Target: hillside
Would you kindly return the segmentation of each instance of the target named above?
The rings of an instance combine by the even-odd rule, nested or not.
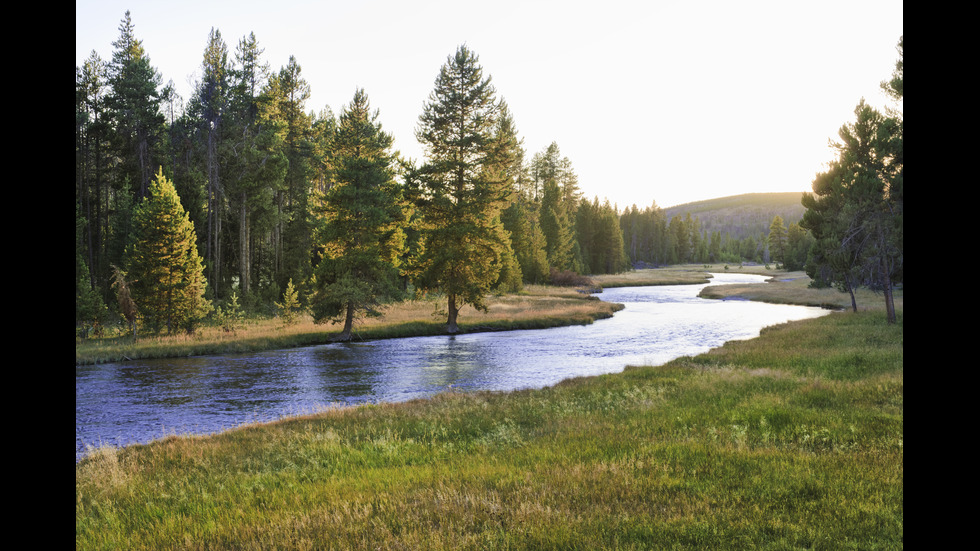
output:
[[[781,216],[787,226],[792,223],[798,223],[803,215],[804,209],[801,203],[802,192],[784,192],[782,193],[754,193],[731,196],[683,204],[664,209],[667,219],[671,219],[675,216],[685,217],[689,213],[694,218],[700,220],[702,231],[707,234],[716,231],[739,239],[748,236],[768,235],[770,223],[775,215]]]

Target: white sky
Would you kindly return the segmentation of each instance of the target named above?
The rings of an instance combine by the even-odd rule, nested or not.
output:
[[[165,82],[172,80],[185,100],[198,76],[210,29],[218,28],[232,55],[240,39],[253,31],[271,69],[277,72],[293,54],[313,92],[305,110],[318,112],[328,105],[337,116],[363,86],[385,129],[395,135],[395,147],[408,157],[423,160],[413,132],[439,70],[461,43],[473,50],[512,112],[529,157],[554,142],[571,162],[585,196],[607,199],[621,207],[657,204],[664,208],[687,202],[752,192],[809,191],[812,179],[834,155],[827,145],[843,124],[853,121],[853,110],[862,97],[879,108],[889,105],[878,84],[890,77],[898,56],[896,46],[904,28],[902,0],[744,1],[677,1],[465,0],[222,1],[76,0],[76,66],[94,51],[108,61],[124,15],[129,9],[136,34]]]

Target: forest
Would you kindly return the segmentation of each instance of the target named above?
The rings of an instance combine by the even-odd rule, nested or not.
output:
[[[377,305],[416,293],[438,292],[446,296],[450,332],[461,304],[481,307],[488,291],[513,292],[526,283],[574,284],[580,276],[685,262],[774,262],[802,270],[815,239],[795,221],[774,217],[766,235],[733,236],[728,230],[705,230],[691,213],[670,217],[651,199],[650,206],[620,209],[606,200],[583,197],[572,163],[555,143],[529,156],[508,107],[480,66],[478,56],[464,46],[446,58],[419,120],[416,136],[428,153],[420,164],[398,157],[366,90],[359,90],[338,115],[327,109],[308,111],[309,86],[295,57],[277,71],[262,61],[263,50],[253,33],[239,39],[232,50],[217,28],[204,41],[199,80],[191,97],[182,99],[154,68],[127,11],[108,60],[93,51],[76,73],[76,327],[86,334],[120,318],[151,331],[187,331],[223,307],[241,308],[252,315],[276,315],[284,302],[302,302],[318,321],[347,320],[376,312]]]

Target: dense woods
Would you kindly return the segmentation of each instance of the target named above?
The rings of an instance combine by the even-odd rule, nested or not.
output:
[[[753,235],[736,235],[724,229],[706,229],[692,213],[670,217],[652,199],[649,206],[620,209],[605,199],[583,197],[572,164],[555,143],[529,157],[507,105],[471,50],[461,46],[443,65],[417,125],[417,137],[427,156],[417,167],[392,151],[392,138],[382,130],[383,113],[370,110],[369,91],[359,90],[337,118],[326,105],[316,112],[305,104],[311,93],[297,58],[275,70],[262,60],[263,49],[254,34],[239,38],[232,49],[216,28],[202,42],[201,75],[190,98],[181,98],[154,68],[127,11],[108,60],[94,51],[76,71],[76,325],[83,334],[129,311],[151,330],[190,330],[207,315],[240,308],[254,315],[274,315],[287,291],[319,321],[345,320],[374,312],[378,304],[425,291],[446,295],[450,331],[460,304],[482,307],[488,291],[517,291],[525,283],[575,281],[570,275],[614,273],[641,266],[691,262],[777,262],[801,270],[813,238],[792,219],[779,239],[779,254],[773,258],[769,219]],[[173,306],[180,316],[161,317],[155,271],[138,260],[147,247],[169,248],[163,235],[181,236],[183,280],[188,303]],[[160,193],[177,201],[165,220],[146,221]]]

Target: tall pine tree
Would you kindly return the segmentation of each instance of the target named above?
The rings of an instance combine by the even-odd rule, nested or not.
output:
[[[401,227],[405,219],[401,190],[395,179],[396,154],[391,151],[393,138],[381,129],[377,112],[371,113],[367,96],[360,88],[348,107],[342,112],[333,142],[334,183],[322,197],[321,223],[316,241],[325,253],[316,269],[316,287],[311,306],[315,322],[341,319],[345,325],[337,340],[349,341],[355,319],[359,314],[378,315],[377,306],[400,296],[399,269],[405,237]]]
[[[115,48],[109,67],[109,81],[113,91],[106,99],[106,105],[115,126],[114,144],[119,156],[118,178],[121,186],[128,184],[138,200],[145,197],[152,178],[152,167],[155,161],[155,149],[165,121],[160,110],[161,97],[160,93],[161,77],[151,64],[141,41],[136,38],[134,26],[128,11],[119,26],[120,36],[113,44]]]
[[[499,167],[498,150],[494,140],[500,109],[489,77],[484,78],[477,56],[465,46],[460,46],[441,69],[417,127],[416,137],[424,147],[427,160],[409,179],[422,227],[424,243],[416,268],[419,288],[438,290],[446,295],[448,303],[447,332],[459,332],[457,321],[460,306],[468,304],[485,311],[487,307],[485,296],[498,279],[503,255],[510,241],[500,221],[500,215],[510,191]]]

